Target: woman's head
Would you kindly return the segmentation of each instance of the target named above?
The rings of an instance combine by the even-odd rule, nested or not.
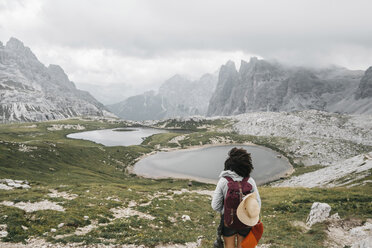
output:
[[[235,147],[230,150],[228,154],[230,156],[226,159],[225,163],[225,167],[224,170],[230,170],[235,172],[239,175],[243,177],[249,177],[251,172],[253,169],[251,154],[246,151],[245,149],[241,148],[239,148],[239,149]]]

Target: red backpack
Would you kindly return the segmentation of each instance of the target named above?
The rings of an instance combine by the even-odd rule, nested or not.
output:
[[[227,176],[225,177],[228,181],[228,190],[224,202],[224,222],[225,226],[237,230],[247,228],[248,226],[242,223],[238,218],[236,213],[238,206],[242,200],[244,196],[252,192],[252,185],[248,181],[249,177],[243,178],[242,181],[235,181]]]

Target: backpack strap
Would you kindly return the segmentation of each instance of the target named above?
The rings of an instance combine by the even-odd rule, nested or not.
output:
[[[246,177],[242,179],[242,182],[248,182],[248,181],[250,177]]]
[[[234,181],[231,177],[227,176],[223,177],[229,182],[233,182]]]
[[[223,177],[229,182],[234,182],[234,181],[231,177],[227,176]],[[248,181],[250,177],[246,177],[242,179],[241,182],[248,182]]]

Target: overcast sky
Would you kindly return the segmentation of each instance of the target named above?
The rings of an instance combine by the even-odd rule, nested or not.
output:
[[[26,46],[30,47],[43,64],[58,64],[62,66],[71,80],[75,82],[78,88],[88,90],[99,100],[105,104],[117,102],[131,95],[157,88],[165,80],[175,74],[183,74],[195,79],[205,73],[217,71],[220,65],[231,59],[239,65],[241,59],[249,60],[250,56],[256,56],[266,59],[273,59],[295,65],[323,66],[334,64],[354,69],[365,69],[372,65],[372,0],[259,0],[255,1],[243,0],[135,0],[129,1],[119,0],[0,0],[0,40],[4,43],[11,37],[15,37],[23,41]]]

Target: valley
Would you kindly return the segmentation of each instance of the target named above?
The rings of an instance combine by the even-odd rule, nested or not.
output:
[[[217,144],[253,143],[271,148],[285,156],[292,162],[296,176],[326,167],[331,169],[343,156],[335,156],[329,165],[308,164],[305,168],[298,154],[287,145],[289,141],[308,143],[309,137],[317,139],[318,133],[306,133],[303,129],[295,131],[289,125],[277,126],[282,132],[280,136],[265,134],[271,121],[262,114],[256,113],[262,117],[255,127],[244,130],[239,128],[240,121],[254,120],[248,116],[234,119],[224,118],[187,118],[141,123],[154,127],[188,129],[191,133],[161,133],[150,136],[139,145],[110,147],[83,140],[67,139],[66,134],[99,129],[122,128],[141,124],[102,117],[80,118],[38,123],[4,124],[0,126],[0,171],[1,179],[26,180],[30,188],[16,188],[8,190],[0,190],[0,222],[3,247],[13,247],[14,243],[20,246],[22,242],[35,247],[46,245],[57,247],[83,246],[87,247],[125,245],[122,247],[212,247],[219,217],[210,207],[211,195],[215,186],[195,181],[188,187],[189,180],[173,179],[151,179],[139,177],[131,173],[131,168],[141,157],[155,152]],[[356,219],[362,223],[372,217],[371,191],[371,159],[366,157],[363,177],[353,178],[340,178],[339,187],[336,179],[330,188],[277,187],[273,186],[291,180],[284,178],[270,185],[261,185],[259,189],[263,202],[262,209],[265,232],[260,244],[268,244],[272,247],[309,247],[308,244],[321,246],[329,239],[326,232],[327,222],[319,223],[306,230],[292,223],[304,222],[314,201],[325,202],[331,205],[332,213],[338,213],[342,219]],[[331,132],[333,136],[342,135],[349,144],[347,157],[356,154],[368,154],[371,150],[369,134],[362,131],[370,128],[368,119],[352,129],[349,125],[339,126],[339,133]],[[333,127],[333,121],[337,122],[355,117],[333,115],[328,126]],[[306,111],[280,118],[284,122],[299,116],[307,116]],[[351,133],[361,133],[359,143],[345,138]],[[331,144],[335,137],[328,139],[322,141]],[[324,112],[311,115],[327,117]],[[335,154],[342,154],[343,150],[337,151],[334,145]],[[313,150],[303,150],[310,154]]]

